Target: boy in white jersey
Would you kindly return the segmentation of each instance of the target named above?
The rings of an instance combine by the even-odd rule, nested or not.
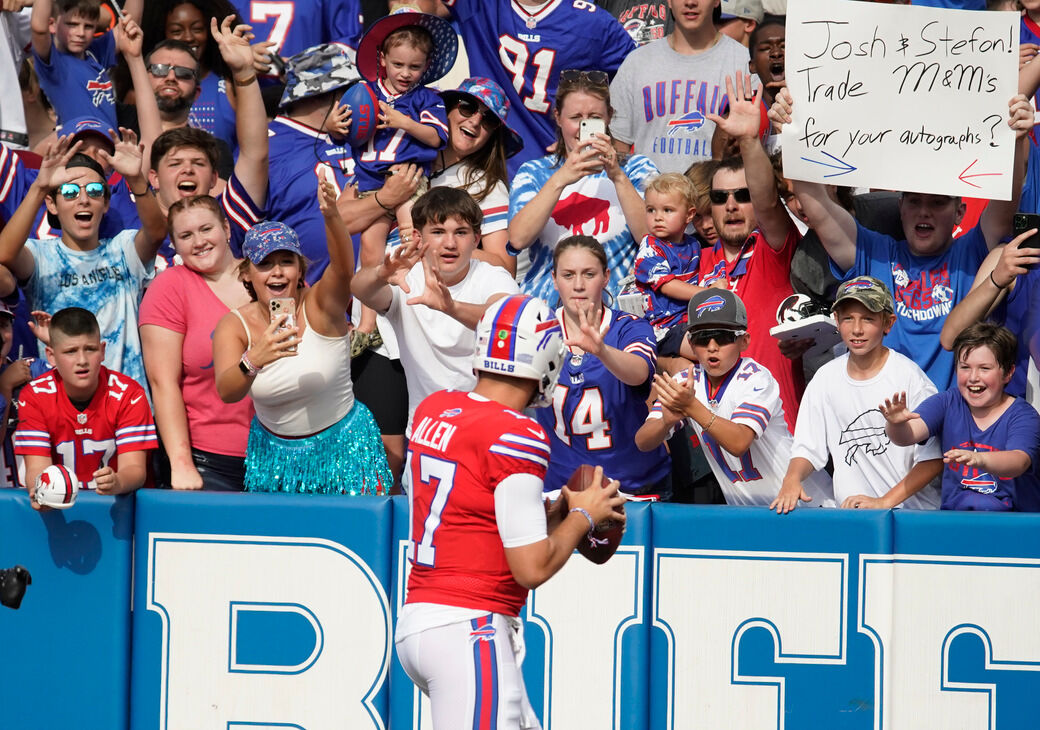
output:
[[[905,391],[912,408],[937,391],[934,385],[914,362],[882,344],[882,339],[895,324],[894,301],[887,287],[875,277],[859,276],[840,285],[832,310],[843,341],[850,352],[820,367],[803,395],[790,462],[780,493],[770,506],[782,514],[796,508],[798,501],[812,501],[802,486],[802,480],[826,464],[829,453],[834,459],[834,492],[838,503],[847,508],[891,508],[898,505],[918,509],[937,509],[940,495],[935,484],[916,491],[936,478],[942,470],[941,449],[934,438],[916,446],[900,447],[890,442],[885,430],[886,420],[877,406],[892,392]]]
[[[792,440],[786,427],[778,383],[768,370],[750,358],[741,356],[749,344],[746,308],[738,296],[729,289],[709,289],[695,295],[689,302],[687,334],[699,363],[671,378],[654,376],[658,399],[636,437],[636,445],[645,451],[660,444],[685,420],[696,432],[728,505],[768,505],[777,495],[789,458]],[[821,472],[808,480],[806,486],[820,505],[832,505],[830,480]]]

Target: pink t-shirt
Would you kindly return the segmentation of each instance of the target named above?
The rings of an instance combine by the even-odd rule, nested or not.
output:
[[[240,457],[245,457],[249,426],[254,413],[252,401],[248,397],[237,403],[226,404],[220,400],[215,387],[212,340],[217,323],[229,310],[215,295],[202,276],[184,266],[174,266],[161,273],[148,287],[140,308],[139,321],[140,325],[154,325],[183,334],[181,387],[187,414],[191,447],[207,452]]]

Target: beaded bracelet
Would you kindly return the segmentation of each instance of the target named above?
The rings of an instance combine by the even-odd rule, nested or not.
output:
[[[577,512],[584,516],[589,522],[589,532],[592,532],[595,527],[594,521],[590,514],[586,509],[578,507],[574,507],[569,510],[569,513],[573,513]]]

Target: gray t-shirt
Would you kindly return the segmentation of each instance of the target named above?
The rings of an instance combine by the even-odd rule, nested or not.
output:
[[[624,60],[611,85],[611,101],[615,111],[611,124],[611,135],[625,143],[635,143],[635,153],[649,157],[662,172],[684,172],[691,164],[711,158],[711,140],[715,125],[706,118],[706,113],[718,113],[724,106],[726,77],[739,71],[748,72],[748,48],[722,34],[715,46],[705,52],[693,55],[679,54],[671,48],[667,37],[638,48]]]

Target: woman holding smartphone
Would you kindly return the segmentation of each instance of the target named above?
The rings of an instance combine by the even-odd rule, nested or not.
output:
[[[244,259],[238,273],[252,301],[224,316],[215,330],[213,347],[217,392],[226,404],[251,396],[256,411],[247,446],[245,486],[247,491],[310,493],[387,494],[393,482],[378,431],[369,409],[354,400],[350,374],[350,341],[346,313],[355,261],[350,238],[336,206],[336,189],[330,181],[321,180],[318,192],[328,242],[329,264],[319,281],[309,288],[304,287],[305,264],[296,232],[279,222],[262,222],[248,231],[243,244]]]
[[[605,72],[564,70],[561,74],[553,113],[557,126],[555,153],[523,163],[513,180],[510,201],[509,248],[512,253],[525,252],[518,262],[517,279],[522,292],[550,301],[555,290],[552,278],[553,250],[557,241],[570,235],[589,235],[601,243],[606,251],[610,273],[607,291],[617,295],[620,280],[631,273],[640,240],[647,234],[645,208],[642,195],[647,179],[659,173],[649,158],[639,155],[619,157],[608,134],[611,113],[608,78]]]

